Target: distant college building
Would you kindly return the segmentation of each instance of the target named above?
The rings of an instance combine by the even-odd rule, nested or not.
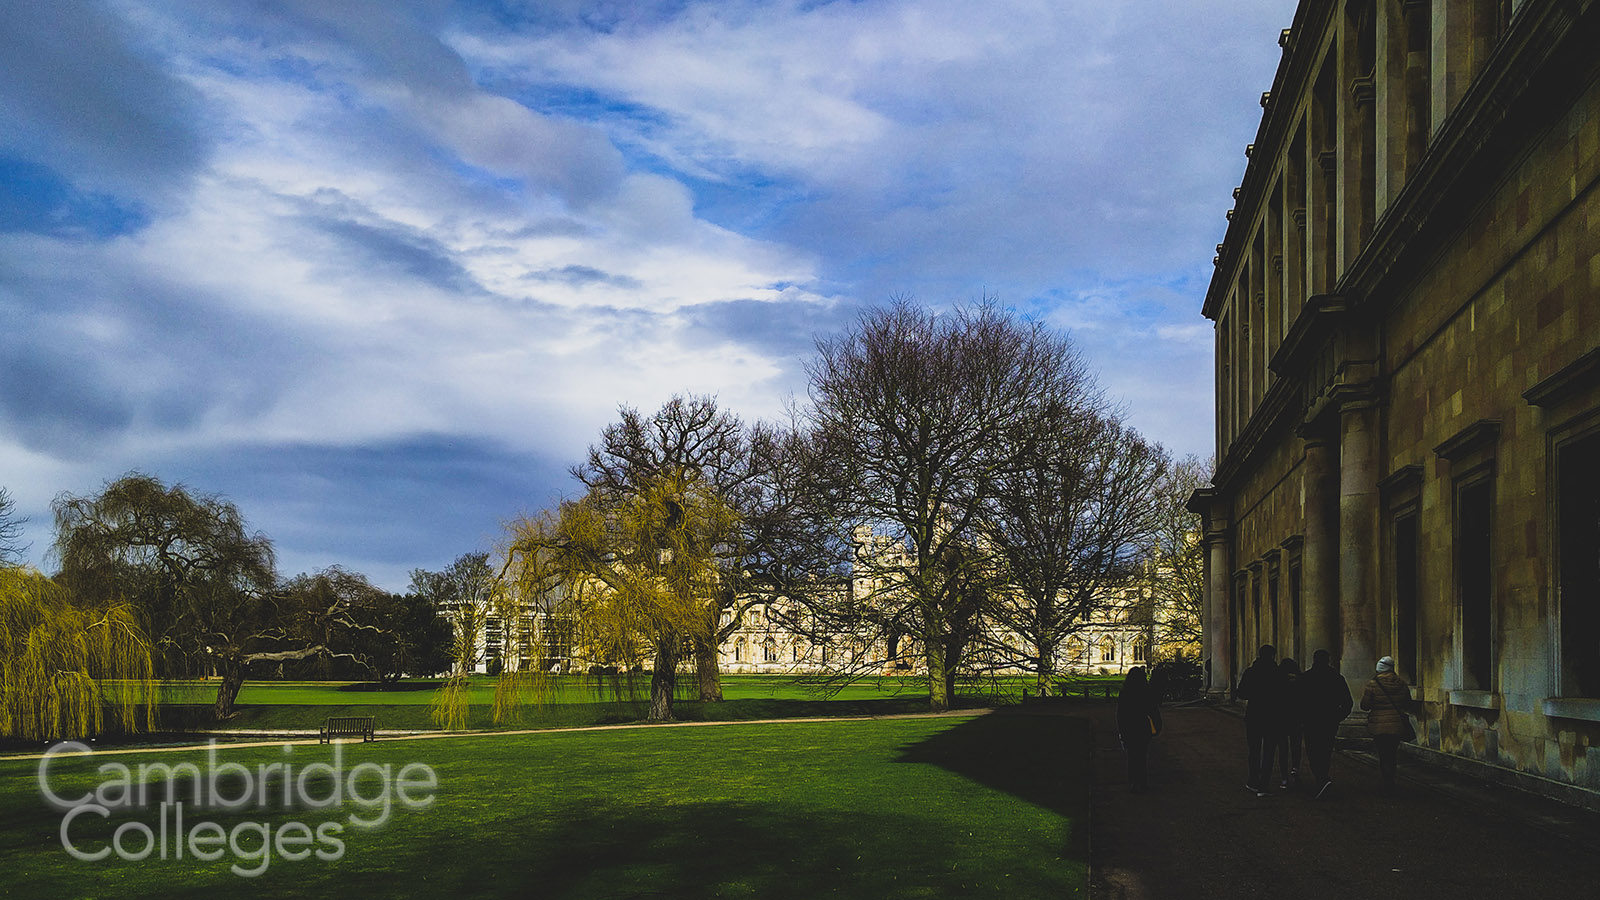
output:
[[[1461,761],[1474,760],[1533,778],[1552,790],[1600,789],[1600,191],[1600,3],[1595,0],[1304,0],[1281,38],[1283,53],[1218,254],[1202,312],[1215,322],[1218,472],[1189,504],[1207,523],[1206,651],[1211,691],[1226,691],[1263,642],[1304,663],[1317,648],[1329,648],[1358,696],[1378,657],[1392,654],[1423,706],[1419,743]]]

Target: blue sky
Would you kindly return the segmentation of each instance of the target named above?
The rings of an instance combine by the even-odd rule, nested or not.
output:
[[[566,471],[623,403],[651,410],[673,393],[709,393],[746,419],[781,417],[786,397],[802,394],[813,334],[843,329],[860,308],[903,293],[940,308],[986,295],[1069,332],[1138,429],[1181,454],[1211,452],[1211,329],[1198,313],[1228,208],[1295,3],[1290,1],[866,0],[859,2],[282,2],[0,2],[0,475],[24,515],[33,562],[49,569],[50,501],[58,492],[89,493],[131,469],[227,496],[276,544],[285,575],[340,563],[398,590],[409,571],[494,545],[506,521],[574,493]]]

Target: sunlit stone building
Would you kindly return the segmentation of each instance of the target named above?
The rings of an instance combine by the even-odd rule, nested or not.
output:
[[[1380,655],[1393,655],[1423,706],[1420,744],[1458,763],[1471,759],[1554,791],[1600,790],[1600,197],[1600,5],[1592,0],[1304,0],[1281,38],[1283,53],[1217,257],[1203,313],[1215,322],[1218,469],[1212,486],[1190,500],[1206,520],[1209,687],[1224,692],[1263,642],[1303,661],[1328,647],[1358,694]]]

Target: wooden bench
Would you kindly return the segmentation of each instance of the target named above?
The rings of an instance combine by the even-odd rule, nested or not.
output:
[[[361,737],[364,743],[375,740],[374,717],[328,717],[320,730],[319,737],[320,743],[327,743],[336,737]]]

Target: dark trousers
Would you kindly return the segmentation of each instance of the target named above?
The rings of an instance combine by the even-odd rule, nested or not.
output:
[[[1279,740],[1279,730],[1268,722],[1252,721],[1246,718],[1247,741],[1249,754],[1249,765],[1248,784],[1258,789],[1265,788],[1270,778],[1273,767],[1274,753]]]
[[[1338,723],[1326,724],[1313,723],[1305,726],[1304,736],[1305,752],[1318,786],[1330,780],[1331,768],[1331,759],[1338,727]]]
[[[1148,752],[1150,741],[1124,741],[1124,747],[1127,757],[1128,779],[1129,783],[1133,788],[1141,790],[1148,787]]]
[[[1280,734],[1278,749],[1282,778],[1287,781],[1291,776],[1291,770],[1299,770],[1302,753],[1302,730],[1299,723],[1295,723],[1286,727]]]
[[[1391,789],[1395,787],[1398,752],[1398,747],[1401,742],[1401,736],[1390,734],[1380,734],[1374,736],[1374,741],[1378,755],[1384,788]]]

